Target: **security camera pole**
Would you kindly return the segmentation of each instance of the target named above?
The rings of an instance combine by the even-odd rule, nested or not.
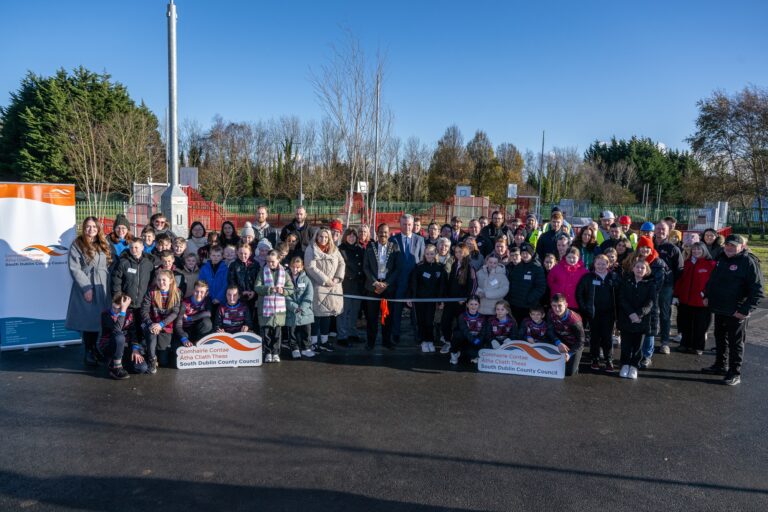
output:
[[[188,198],[179,186],[178,138],[177,121],[177,84],[176,61],[176,21],[177,17],[175,4],[170,0],[167,10],[168,22],[168,54],[169,76],[169,106],[168,153],[170,173],[170,185],[161,196],[161,209],[171,226],[172,232],[178,236],[188,237]]]

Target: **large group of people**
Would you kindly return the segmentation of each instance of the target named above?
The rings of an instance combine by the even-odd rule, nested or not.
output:
[[[253,223],[247,222],[239,232],[229,220],[212,232],[199,222],[191,223],[188,239],[173,234],[163,214],[155,214],[136,238],[123,214],[116,219],[111,234],[103,234],[96,218],[86,218],[68,256],[73,281],[66,326],[82,333],[86,364],[93,366],[104,360],[113,379],[127,379],[130,373],[156,373],[159,367],[174,367],[176,347],[189,346],[211,333],[258,332],[262,339],[264,363],[280,363],[284,347],[293,359],[310,358],[361,342],[372,351],[380,333],[383,347],[392,351],[400,344],[404,310],[407,306],[420,350],[445,354],[451,366],[477,363],[480,348],[499,348],[508,340],[553,344],[566,358],[566,375],[578,374],[584,346],[589,345],[590,370],[636,380],[639,370],[650,367],[655,351],[669,355],[673,309],[676,304],[679,351],[703,355],[708,331],[714,315],[715,362],[701,371],[721,375],[729,386],[740,383],[747,319],[763,295],[763,280],[758,261],[740,235],[721,236],[712,229],[682,237],[674,217],[642,224],[633,232],[631,218],[603,211],[597,221],[575,230],[557,207],[542,226],[534,215],[506,222],[502,212],[470,220],[465,231],[458,216],[442,226],[404,213],[394,235],[389,225],[344,227],[339,219],[322,226],[310,226],[304,207],[297,208],[295,218],[281,230],[269,225],[267,207],[259,206]],[[357,337],[360,321],[366,325],[364,341]],[[620,364],[614,363],[614,345],[620,344]]]

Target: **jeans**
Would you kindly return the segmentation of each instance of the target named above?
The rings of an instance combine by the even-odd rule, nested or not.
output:
[[[671,326],[671,313],[673,293],[673,286],[664,286],[659,291],[658,297],[659,317],[660,326],[659,327],[659,335],[661,344],[665,345],[669,343],[669,339]]]
[[[655,337],[651,335],[645,335],[642,340],[642,345],[641,349],[642,357],[650,359],[654,353],[654,349]],[[623,334],[622,336],[622,346],[624,343]]]
[[[162,331],[158,334],[152,334],[147,327],[145,330],[146,354],[148,359],[153,360],[157,359],[160,365],[166,367],[170,366],[171,362],[172,348],[171,350],[172,333]]]

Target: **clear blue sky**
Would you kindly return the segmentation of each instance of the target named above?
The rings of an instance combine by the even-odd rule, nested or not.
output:
[[[378,2],[342,1],[223,1],[179,0],[179,118],[196,119],[205,127],[216,113],[228,120],[251,121],[289,115],[319,119],[322,114],[308,79],[310,68],[317,68],[329,54],[328,44],[342,40],[342,26],[354,31],[371,55],[380,47],[389,56],[383,99],[395,113],[395,133],[404,139],[413,134],[431,146],[450,124],[457,123],[468,140],[477,128],[487,131],[493,143],[512,142],[521,149],[539,150],[542,129],[547,131],[547,146],[576,146],[582,152],[593,140],[643,135],[677,148],[686,148],[684,139],[693,132],[697,101],[719,88],[732,92],[748,84],[768,87],[768,3],[763,0],[634,2],[574,1],[400,1]],[[106,71],[127,87],[133,99],[145,101],[162,119],[167,101],[166,0],[80,1],[5,0],[0,8],[0,105],[6,105],[27,69],[44,75],[82,65],[94,71]]]

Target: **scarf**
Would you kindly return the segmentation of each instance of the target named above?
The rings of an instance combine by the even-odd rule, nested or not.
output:
[[[263,296],[262,305],[262,314],[266,319],[277,314],[286,312],[286,306],[285,297],[280,294],[274,293]],[[286,272],[282,266],[278,266],[277,272],[278,272],[277,282],[274,281],[272,271],[267,265],[263,269],[263,275],[264,285],[268,287],[284,287],[286,280]]]

